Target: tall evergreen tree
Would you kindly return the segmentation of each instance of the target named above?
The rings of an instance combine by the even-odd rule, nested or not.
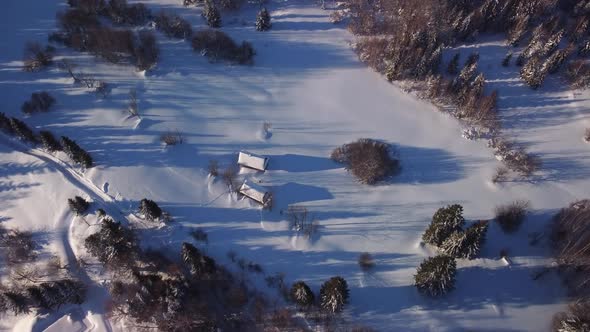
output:
[[[439,255],[437,256],[428,258],[421,263],[414,278],[417,289],[424,294],[432,297],[443,295],[454,288],[456,269],[456,262],[453,257],[445,255]]]
[[[464,223],[463,208],[461,205],[455,204],[440,209],[433,215],[431,223],[425,232],[422,237],[423,241],[433,245],[440,246],[452,233],[460,230]]]
[[[217,28],[221,27],[221,16],[213,0],[206,0],[205,5],[203,11],[203,15],[206,20],[208,26],[212,27],[213,28]]]
[[[290,297],[298,306],[306,308],[314,304],[314,294],[306,283],[302,281],[298,281],[292,285],[290,292]]]
[[[344,306],[344,305],[348,303],[349,297],[349,291],[347,283],[342,277],[336,276],[338,277],[333,277],[327,281],[321,286],[320,293],[320,304],[321,308],[331,313],[341,312]]]
[[[258,12],[256,20],[256,30],[259,31],[266,31],[270,29],[272,25],[271,22],[271,18],[269,13],[267,9],[263,8]]]

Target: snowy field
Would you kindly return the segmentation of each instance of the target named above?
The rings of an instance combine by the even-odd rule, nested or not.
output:
[[[500,42],[460,47],[466,54],[477,47],[481,54],[480,66],[493,88],[499,88],[501,116],[508,133],[537,153],[544,161],[542,172],[528,181],[492,184],[490,180],[499,163],[483,141],[469,141],[461,138],[461,124],[428,104],[403,92],[360,63],[348,44],[354,39],[343,26],[330,24],[327,12],[306,1],[271,2],[273,29],[264,33],[254,31],[254,9],[225,16],[223,30],[239,41],[250,40],[257,52],[253,67],[212,64],[192,50],[188,42],[169,39],[158,33],[161,55],[158,66],[143,77],[130,66],[114,65],[58,47],[58,55],[71,59],[80,69],[112,84],[112,94],[104,100],[73,83],[66,73],[54,67],[34,74],[21,71],[22,48],[29,39],[46,43],[47,33],[55,28],[55,13],[67,6],[61,1],[6,0],[0,15],[0,111],[21,118],[20,105],[34,92],[47,89],[58,101],[53,111],[25,118],[27,124],[73,138],[93,155],[97,165],[85,173],[40,150],[27,151],[24,145],[4,135],[0,139],[0,219],[5,227],[32,231],[43,245],[44,256],[57,255],[68,264],[87,257],[81,241],[93,231],[69,211],[66,201],[77,194],[86,197],[120,220],[133,219],[138,202],[147,196],[173,215],[174,222],[157,230],[142,232],[142,245],[177,250],[189,231],[200,226],[209,233],[208,255],[226,263],[228,250],[261,265],[268,274],[284,273],[287,281],[305,280],[316,293],[323,281],[338,274],[349,282],[351,300],[344,313],[345,318],[384,331],[549,331],[552,314],[565,309],[565,293],[556,274],[551,272],[534,281],[531,276],[551,262],[545,236],[539,245],[529,246],[530,233],[543,233],[552,214],[572,201],[586,197],[590,183],[590,150],[582,138],[587,121],[588,93],[557,90],[558,82],[550,82],[536,93],[520,83],[516,70],[499,67],[505,51]],[[493,219],[495,206],[519,199],[531,200],[533,211],[519,232],[507,236],[492,222],[481,258],[471,261],[458,260],[457,289],[441,299],[425,299],[412,284],[417,265],[435,252],[420,245],[421,236],[435,211],[446,204],[463,204],[468,222]],[[82,276],[92,284],[88,301],[81,306],[63,307],[57,315],[1,317],[0,331],[118,331],[124,329],[104,318],[106,294],[99,271],[91,271]],[[362,185],[328,157],[335,147],[363,137],[385,140],[397,146],[403,171],[389,182],[374,186]],[[276,200],[272,211],[264,211],[251,202],[229,195],[221,179],[209,179],[207,165],[214,158],[223,167],[234,163],[241,149],[270,157],[269,170],[264,173],[243,172],[239,178],[251,178],[272,191]],[[282,211],[290,204],[306,205],[319,223],[318,232],[308,240],[290,231]],[[198,9],[182,7],[180,0],[144,0],[153,11],[160,7],[182,14],[197,28],[205,26]],[[124,112],[129,88],[137,88],[141,122]],[[158,137],[169,130],[183,132],[186,143],[165,149]],[[377,265],[371,274],[362,272],[356,262],[361,251],[373,254]],[[263,122],[272,123],[270,138],[260,134]],[[510,251],[510,265],[498,257],[503,247]],[[254,281],[264,288],[263,280]]]

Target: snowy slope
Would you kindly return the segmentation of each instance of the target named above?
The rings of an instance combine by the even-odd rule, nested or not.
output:
[[[20,145],[4,137],[0,138],[0,213],[6,226],[31,230],[46,238],[47,250],[70,260],[83,253],[80,241],[86,230],[71,228],[76,221],[67,209],[66,198],[84,194],[114,215],[128,216],[144,196],[156,201],[175,218],[174,232],[149,238],[149,246],[178,248],[186,230],[200,226],[209,232],[209,254],[224,262],[228,249],[263,266],[267,272],[284,272],[288,281],[305,280],[316,292],[323,281],[337,274],[345,278],[351,288],[351,302],[346,311],[347,318],[382,330],[453,331],[468,329],[548,331],[552,314],[562,309],[565,301],[559,280],[551,273],[534,282],[530,275],[548,263],[546,248],[528,246],[528,233],[542,232],[553,211],[585,195],[590,181],[587,172],[590,154],[581,139],[584,126],[585,96],[546,89],[535,93],[524,88],[500,90],[512,136],[533,144],[532,150],[545,159],[546,173],[534,181],[492,185],[490,179],[498,163],[484,143],[463,140],[459,123],[428,104],[400,91],[360,63],[348,45],[353,38],[343,27],[330,24],[326,12],[299,0],[270,5],[274,29],[263,33],[253,31],[254,12],[249,10],[224,18],[224,30],[237,40],[250,39],[258,53],[253,67],[234,67],[211,63],[192,51],[188,42],[167,39],[160,34],[161,64],[144,78],[128,66],[114,66],[61,48],[58,53],[72,59],[83,72],[93,73],[113,86],[112,95],[104,101],[72,83],[57,67],[38,73],[23,73],[18,68],[25,40],[43,40],[54,24],[54,14],[62,3],[8,0],[8,10],[1,12],[0,109],[20,118],[19,105],[33,92],[45,88],[59,100],[55,110],[27,118],[27,122],[73,138],[96,158],[97,166],[80,176],[70,174],[71,169],[40,153],[25,153]],[[491,219],[496,205],[518,199],[529,199],[535,211],[517,234],[505,235],[492,223],[482,259],[459,263],[457,289],[445,298],[431,300],[420,296],[412,285],[412,277],[419,263],[434,252],[419,245],[420,237],[435,210],[451,202],[464,205],[467,220]],[[333,148],[361,137],[379,138],[397,145],[404,170],[392,182],[372,187],[360,185],[345,170],[327,158]],[[275,201],[273,211],[261,211],[254,205],[229,196],[221,181],[207,178],[207,162],[215,158],[223,166],[233,163],[240,149],[271,157],[266,174],[247,174],[273,190]],[[111,330],[104,320],[104,296],[95,296],[69,319],[53,316],[34,323],[31,316],[0,320],[0,329],[21,331],[42,329],[54,323],[50,330]],[[306,205],[320,223],[319,232],[309,241],[297,237],[288,228],[281,212],[290,204]],[[180,7],[180,0],[145,1],[152,8],[162,7],[179,13],[191,21],[195,28],[204,26],[197,9]],[[142,120],[128,119],[124,111],[127,91],[137,87]],[[186,144],[164,149],[158,137],[170,129],[184,133]],[[367,251],[374,255],[377,265],[373,273],[362,273],[357,264],[358,254]],[[264,121],[272,122],[272,137],[262,140],[259,133]],[[507,267],[498,257],[501,249],[510,249],[512,264]],[[90,273],[99,295],[101,275]],[[489,80],[511,79],[513,72]]]

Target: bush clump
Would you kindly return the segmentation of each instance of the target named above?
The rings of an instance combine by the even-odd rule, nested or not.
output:
[[[145,198],[140,201],[140,205],[139,210],[146,220],[152,221],[157,220],[162,216],[163,212],[159,206],[158,207],[157,203],[151,200]]]
[[[516,201],[509,204],[496,207],[495,212],[495,220],[501,228],[505,233],[513,233],[517,231],[520,227],[526,216],[530,203],[527,201]]]
[[[358,263],[360,268],[364,271],[368,271],[374,268],[375,264],[374,260],[372,256],[372,255],[367,252],[366,252],[359,254]]]
[[[315,298],[314,294],[306,283],[302,281],[296,281],[292,286],[289,293],[291,300],[295,303],[302,308],[308,308],[314,304]]]
[[[138,36],[138,40],[134,52],[135,57],[136,61],[136,66],[140,71],[147,70],[154,68],[159,58],[159,49],[156,40],[155,36],[152,32],[148,31],[141,31]]]
[[[86,168],[92,167],[93,161],[91,157],[88,152],[83,149],[74,141],[65,136],[61,136],[61,144],[65,153],[76,163],[81,165]]]
[[[83,303],[86,297],[86,286],[79,281],[68,279],[41,283],[38,285],[27,288],[27,292],[33,306],[36,307],[50,310],[54,310],[67,303],[78,304]]]
[[[454,288],[456,269],[456,262],[454,258],[446,255],[440,255],[428,258],[421,263],[414,278],[415,284],[419,292],[429,296],[435,297],[445,294]]]
[[[25,45],[23,65],[23,70],[28,72],[37,71],[52,64],[53,62],[53,57],[55,52],[55,48],[51,46],[47,46],[43,48],[39,43],[35,42],[30,42]]]
[[[437,246],[441,246],[446,239],[455,232],[461,231],[461,228],[465,222],[463,215],[463,206],[455,204],[437,210],[433,216],[429,226],[422,236],[423,241],[426,243]]]
[[[72,199],[68,199],[68,205],[71,211],[75,213],[77,216],[82,215],[87,211],[90,205],[90,203],[83,198],[79,196],[76,196]]]
[[[32,93],[31,98],[29,101],[24,102],[21,108],[22,112],[26,114],[30,114],[38,112],[44,112],[48,111],[51,106],[55,104],[56,100],[46,91],[44,91],[37,93]]]
[[[348,286],[346,280],[341,277],[337,276],[331,278],[327,281],[323,283],[320,289],[320,307],[324,310],[331,313],[336,313],[342,311],[344,305],[348,303],[349,299],[349,291]]]
[[[192,40],[192,46],[195,51],[199,52],[214,62],[223,60],[239,64],[252,64],[255,52],[251,44],[245,41],[240,45],[236,44],[234,40],[225,33],[221,31],[209,29],[196,32]]]
[[[345,164],[347,169],[361,182],[367,184],[374,184],[399,171],[400,167],[399,160],[394,157],[390,145],[383,142],[370,139],[359,139],[358,141],[344,145],[335,149],[331,155],[331,159],[337,162]]]

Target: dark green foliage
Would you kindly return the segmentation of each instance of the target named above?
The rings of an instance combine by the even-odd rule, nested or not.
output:
[[[333,277],[321,285],[319,299],[320,297],[320,307],[327,312],[334,313],[342,311],[344,305],[348,303],[349,299],[349,291],[348,286],[346,280],[341,277],[337,276],[338,277]]]
[[[305,308],[309,307],[314,304],[315,298],[314,294],[306,283],[302,281],[298,281],[293,284],[290,290],[290,296],[291,300],[301,307]]]
[[[345,164],[346,168],[362,183],[369,184],[374,184],[399,171],[400,167],[399,160],[393,157],[394,153],[389,144],[375,140],[369,139],[360,139],[355,142],[344,145],[335,149],[331,155],[331,159],[337,162]]]
[[[0,112],[0,130],[1,130],[7,133],[11,134],[13,133],[13,129],[9,118],[2,112]]]
[[[189,243],[183,243],[182,245],[181,256],[182,260],[189,271],[191,275],[192,275],[200,279],[206,279],[211,277],[215,272],[217,270],[215,262],[212,258],[202,254],[196,247]]]
[[[85,214],[89,207],[90,203],[83,198],[79,196],[75,196],[75,198],[71,199],[72,198],[68,199],[68,204],[72,212],[76,213],[77,216]]]
[[[526,216],[528,208],[530,204],[526,201],[516,201],[509,204],[501,206],[496,207],[496,215],[495,220],[501,228],[505,233],[513,233],[517,231],[524,220]]]
[[[203,10],[203,14],[202,14],[205,19],[208,26],[212,28],[217,28],[221,27],[221,16],[213,0],[205,0],[205,5]]]
[[[216,61],[225,60],[233,63],[242,64],[250,64],[252,63],[255,52],[251,44],[245,41],[239,47],[228,35],[221,31],[215,30],[202,30],[195,33],[195,35],[192,40],[192,46],[194,50],[206,56],[212,61]]]
[[[141,214],[143,214],[145,219],[151,221],[153,221],[159,219],[162,215],[162,211],[160,207],[153,201],[145,198],[140,201],[140,205],[139,210]]]
[[[38,93],[32,93],[31,98],[29,101],[24,102],[21,108],[21,111],[26,114],[30,114],[38,112],[45,112],[49,110],[49,109],[56,101],[48,92],[44,91]]]
[[[74,141],[65,136],[61,136],[61,144],[65,153],[76,163],[81,165],[86,168],[91,168],[93,162],[91,156],[84,150]]]
[[[414,278],[415,284],[419,292],[420,292],[426,295],[435,297],[445,294],[453,289],[454,289],[456,269],[456,262],[454,258],[446,255],[441,255],[428,258],[421,263]]]
[[[453,233],[457,231],[460,231],[465,221],[463,215],[463,208],[461,205],[455,204],[437,210],[432,219],[431,223],[423,235],[422,238],[424,242],[432,245],[439,246]]]
[[[85,301],[86,293],[86,289],[85,285],[78,281],[68,279],[51,282],[44,282],[38,285],[27,288],[27,292],[31,301],[33,306],[47,309],[54,310],[67,303],[80,304]]]
[[[109,218],[103,218],[101,222],[100,230],[86,238],[84,244],[89,253],[96,258],[107,267],[114,269],[133,266],[138,256],[139,249],[135,235],[132,231],[122,226],[120,222],[116,222]]]
[[[271,18],[269,13],[267,9],[263,8],[258,12],[256,20],[256,30],[259,31],[266,31],[270,29],[272,25],[271,22]]]
[[[20,120],[15,118],[11,118],[10,120],[10,124],[13,132],[19,139],[30,142],[35,143],[36,139],[33,132],[31,128],[29,128],[27,124]]]
[[[39,132],[39,134],[40,140],[45,150],[49,152],[61,151],[62,149],[61,145],[60,144],[50,131],[43,131],[43,130]]]
[[[448,74],[451,75],[457,75],[458,73],[458,68],[460,56],[460,53],[456,53],[453,57],[449,63],[447,70]]]

